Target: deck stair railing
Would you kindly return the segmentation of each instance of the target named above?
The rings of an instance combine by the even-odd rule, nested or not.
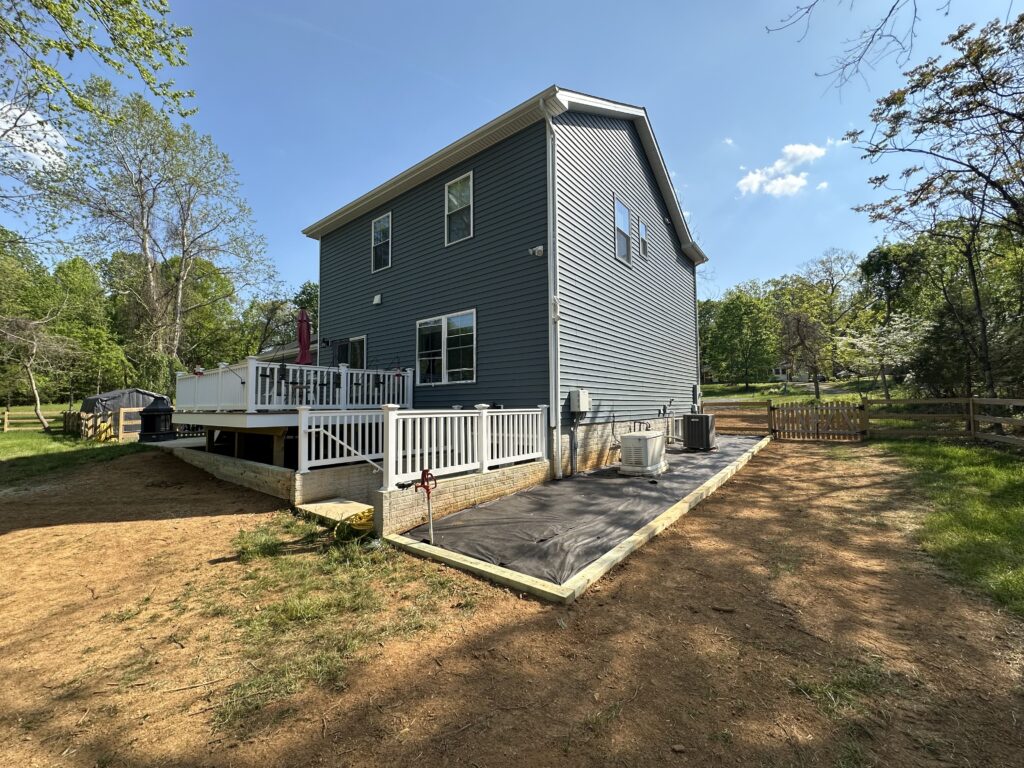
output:
[[[481,405],[473,409],[404,410],[395,404],[385,404],[377,411],[316,411],[306,407],[299,408],[299,442],[298,469],[301,474],[317,467],[366,461],[383,471],[383,490],[396,490],[398,484],[419,477],[421,470],[428,467],[436,477],[471,472],[486,472],[496,467],[548,457],[547,405],[531,409],[496,409]]]

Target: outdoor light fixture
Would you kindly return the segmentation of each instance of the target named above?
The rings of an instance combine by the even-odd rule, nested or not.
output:
[[[382,294],[377,294],[373,297],[372,304],[375,305],[380,305],[382,302]]]

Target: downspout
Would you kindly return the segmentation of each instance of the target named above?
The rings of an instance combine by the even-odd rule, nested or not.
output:
[[[549,411],[555,479],[562,479],[561,401],[560,390],[560,331],[559,276],[557,247],[556,162],[556,139],[549,110],[542,97],[540,106],[545,116],[548,188],[547,192],[548,240],[547,244],[549,288],[548,312],[549,316]]]
[[[691,412],[702,412],[701,401],[702,370],[701,351],[701,347],[699,337],[699,304],[697,286],[697,272],[698,266],[694,263],[693,269],[694,279],[693,286],[695,321],[695,330],[696,370],[696,380],[694,392],[695,396],[691,405]]]

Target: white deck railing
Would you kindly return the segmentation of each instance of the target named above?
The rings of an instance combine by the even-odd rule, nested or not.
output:
[[[505,410],[478,406],[473,410],[401,410],[395,404],[386,404],[377,412],[315,412],[306,407],[299,407],[299,440],[298,469],[300,473],[319,466],[368,461],[383,471],[383,490],[395,490],[399,484],[419,478],[422,469],[429,469],[436,477],[473,471],[485,472],[494,467],[517,462],[546,458],[548,454],[547,405],[532,409]]]
[[[386,403],[396,403],[407,408],[412,406],[413,374],[412,369],[352,369],[347,366],[331,367],[268,363],[250,357],[243,363],[216,368],[193,374],[179,373],[176,382],[175,408],[184,411],[242,411],[246,412],[292,410],[302,407],[340,410],[378,408]]]

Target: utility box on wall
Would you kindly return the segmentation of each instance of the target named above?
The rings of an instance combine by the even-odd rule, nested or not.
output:
[[[571,412],[576,413],[583,413],[591,410],[591,404],[589,391],[584,389],[575,389],[570,391],[569,402]]]

